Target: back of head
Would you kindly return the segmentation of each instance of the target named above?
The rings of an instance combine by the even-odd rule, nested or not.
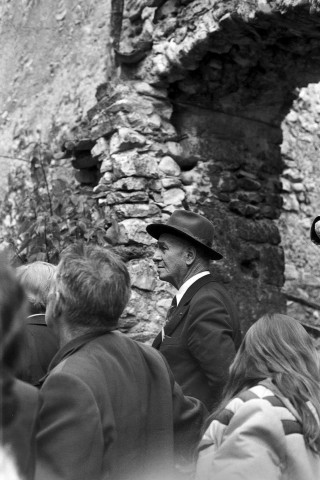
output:
[[[49,292],[52,286],[54,279],[56,270],[56,266],[53,265],[46,262],[37,261],[32,263],[18,267],[17,270],[17,274],[26,292],[31,308],[32,313],[45,313]]]
[[[291,317],[280,314],[264,315],[249,329],[230,368],[230,376],[226,386],[226,397],[230,398],[246,388],[253,386],[263,379],[270,378],[279,391],[291,402],[302,418],[302,426],[306,440],[310,447],[320,453],[320,428],[306,402],[312,402],[320,419],[320,381],[319,358],[312,339],[301,324]]]
[[[301,324],[296,320],[286,315],[278,314],[269,314],[260,318],[248,331],[240,348],[242,353],[235,360],[231,369],[235,371],[242,370],[248,380],[257,378],[270,377],[276,381],[279,376],[282,377],[288,374],[294,374],[309,377],[320,381],[319,365],[318,356],[312,339]]]
[[[96,246],[79,244],[67,248],[63,254],[57,269],[56,282],[56,288],[63,300],[65,317],[68,323],[76,327],[114,328],[129,299],[130,293],[130,278],[127,268],[120,258],[110,249],[106,249]]]

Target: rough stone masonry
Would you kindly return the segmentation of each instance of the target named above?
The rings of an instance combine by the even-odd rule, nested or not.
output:
[[[254,320],[270,309],[284,312],[287,300],[281,290],[284,283],[284,256],[279,229],[284,232],[283,211],[304,216],[306,226],[314,212],[304,210],[311,198],[291,155],[291,164],[284,151],[282,125],[298,95],[296,90],[320,79],[320,19],[317,2],[301,1],[127,0],[123,2],[112,2],[113,12],[111,19],[114,42],[114,60],[108,82],[99,86],[96,95],[97,103],[87,113],[87,117],[63,145],[66,156],[72,157],[78,181],[93,186],[95,198],[104,207],[110,241],[128,262],[133,284],[132,298],[123,318],[123,328],[136,338],[147,340],[156,333],[165,315],[172,293],[167,285],[157,279],[152,260],[152,240],[145,232],[146,224],[156,221],[165,221],[175,208],[187,208],[205,215],[215,224],[217,247],[226,259],[214,264],[212,270],[219,280],[226,283],[240,310],[242,326],[245,331]],[[309,321],[317,323],[317,317],[310,312]]]

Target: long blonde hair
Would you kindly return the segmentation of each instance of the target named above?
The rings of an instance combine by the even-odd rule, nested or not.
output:
[[[320,418],[320,379],[319,356],[312,339],[299,322],[291,317],[280,314],[267,314],[258,320],[248,331],[230,368],[230,375],[224,390],[223,400],[218,408],[210,417],[210,422],[231,399],[242,391],[255,385],[261,380],[269,377],[281,393],[290,401],[299,414],[302,420],[302,430],[306,442],[313,451],[320,454],[320,426],[306,402],[311,402]]]

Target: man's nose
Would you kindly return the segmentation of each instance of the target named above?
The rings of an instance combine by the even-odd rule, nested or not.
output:
[[[160,252],[158,248],[157,247],[152,258],[154,262],[158,262],[162,259],[161,258]]]

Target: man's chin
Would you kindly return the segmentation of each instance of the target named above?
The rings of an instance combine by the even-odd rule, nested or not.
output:
[[[163,281],[167,281],[167,276],[165,271],[163,270],[165,269],[159,269],[158,271],[158,275],[159,279]]]

